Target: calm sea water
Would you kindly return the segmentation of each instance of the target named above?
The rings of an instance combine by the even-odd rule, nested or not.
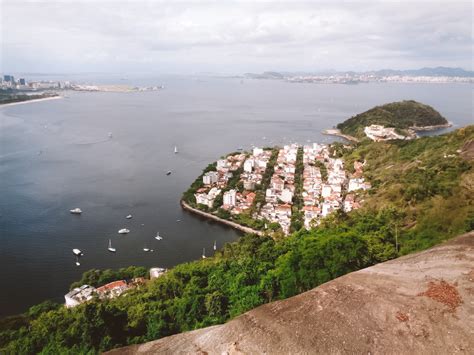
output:
[[[404,99],[415,99],[434,106],[457,127],[473,123],[472,85],[438,85],[396,84],[342,85],[290,84],[278,81],[243,81],[233,79],[164,77],[149,79],[127,79],[119,82],[140,85],[164,84],[166,88],[158,92],[128,93],[70,93],[63,99],[0,108],[0,299],[0,316],[22,312],[32,305],[47,299],[62,301],[70,283],[79,279],[84,271],[93,268],[117,268],[132,265],[171,267],[177,263],[199,259],[203,246],[211,254],[214,239],[219,246],[240,236],[234,230],[206,221],[182,211],[179,204],[181,194],[208,163],[239,147],[249,148],[251,144],[264,145],[311,141],[328,142],[334,139],[321,135],[321,131],[377,104]],[[79,247],[85,254],[77,268],[71,251]],[[71,215],[68,210],[78,206],[85,212],[80,216]],[[109,238],[117,249],[117,254],[111,254],[106,250]],[[119,228],[130,228],[131,234],[117,235]],[[144,245],[155,249],[155,253],[143,253]],[[165,238],[159,242],[153,238],[157,231]],[[133,214],[133,220],[124,219],[127,214]],[[180,154],[172,153],[176,144]],[[172,176],[164,175],[167,170],[172,170]],[[96,83],[107,79],[95,78]]]

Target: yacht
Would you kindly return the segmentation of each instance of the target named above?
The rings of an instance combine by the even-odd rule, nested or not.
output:
[[[81,250],[76,248],[75,247],[72,251],[74,255],[78,256],[82,256],[83,254]]]
[[[120,229],[118,232],[118,234],[127,234],[131,231],[129,229],[123,228],[124,229]]]
[[[132,215],[130,214],[126,216],[126,219],[131,219],[132,217]]]
[[[159,232],[157,232],[157,235],[155,237],[156,240],[162,240],[163,239],[159,234]]]
[[[115,253],[116,252],[116,248],[113,248],[112,246],[111,239],[109,239],[108,251]]]
[[[83,211],[79,208],[73,208],[75,209],[71,209],[70,212],[72,214],[81,214],[82,212]]]

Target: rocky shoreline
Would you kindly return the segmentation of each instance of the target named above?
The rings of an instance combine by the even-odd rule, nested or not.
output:
[[[255,230],[249,227],[243,226],[237,223],[227,220],[218,217],[210,213],[208,213],[192,207],[188,204],[182,200],[180,203],[183,209],[191,212],[214,221],[224,224],[242,232],[247,233],[256,234],[263,237],[264,233],[261,231]]]
[[[338,129],[326,129],[328,130],[324,130],[322,133],[326,135],[331,135],[343,138],[349,141],[357,143],[360,141],[358,139],[352,136],[345,134],[344,134]]]

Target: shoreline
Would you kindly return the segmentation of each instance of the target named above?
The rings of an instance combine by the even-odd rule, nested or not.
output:
[[[327,129],[322,131],[322,133],[326,135],[330,135],[340,137],[352,142],[358,143],[359,141],[358,139],[352,136],[341,133],[342,132],[338,129]]]
[[[0,108],[24,104],[35,102],[46,101],[48,100],[61,99],[64,97],[62,96],[59,95],[55,96],[41,98],[14,102],[4,104],[0,104]]]
[[[419,126],[421,127],[414,126],[408,128],[411,129],[415,131],[431,131],[446,128],[452,127],[453,126],[452,122],[447,122],[449,123],[439,125],[427,126]]]
[[[263,237],[264,233],[261,231],[255,230],[249,227],[243,226],[235,222],[234,222],[220,218],[210,213],[205,212],[192,207],[182,200],[181,199],[180,203],[183,209],[212,220],[226,225],[243,232],[246,233],[256,234]]]

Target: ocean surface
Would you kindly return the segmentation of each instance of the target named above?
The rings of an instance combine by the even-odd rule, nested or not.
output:
[[[179,205],[180,196],[206,165],[238,147],[249,148],[253,144],[259,146],[308,141],[329,142],[336,138],[322,135],[321,131],[375,105],[403,99],[414,99],[432,105],[457,127],[473,123],[473,86],[466,84],[368,84],[358,85],[294,84],[269,80],[248,80],[201,77],[105,78],[90,76],[81,81],[142,85],[165,85],[163,90],[152,92],[122,93],[101,93],[67,92],[64,99],[39,102],[0,108],[0,317],[25,311],[32,305],[51,298],[61,303],[71,283],[79,279],[84,271],[93,268],[119,268],[131,265],[168,267],[200,258],[203,247],[211,256],[214,240],[220,246],[239,237],[238,232],[182,211]],[[76,267],[72,248],[82,249],[81,266]],[[109,238],[117,250],[116,255],[106,251]],[[69,214],[69,210],[79,206],[84,212],[79,216]],[[127,235],[118,235],[117,230],[127,228],[132,231]],[[154,237],[159,230],[164,239],[157,242]],[[142,252],[144,245],[154,249],[153,253]],[[124,219],[127,214],[133,214],[133,220]],[[172,152],[177,145],[179,154]]]

